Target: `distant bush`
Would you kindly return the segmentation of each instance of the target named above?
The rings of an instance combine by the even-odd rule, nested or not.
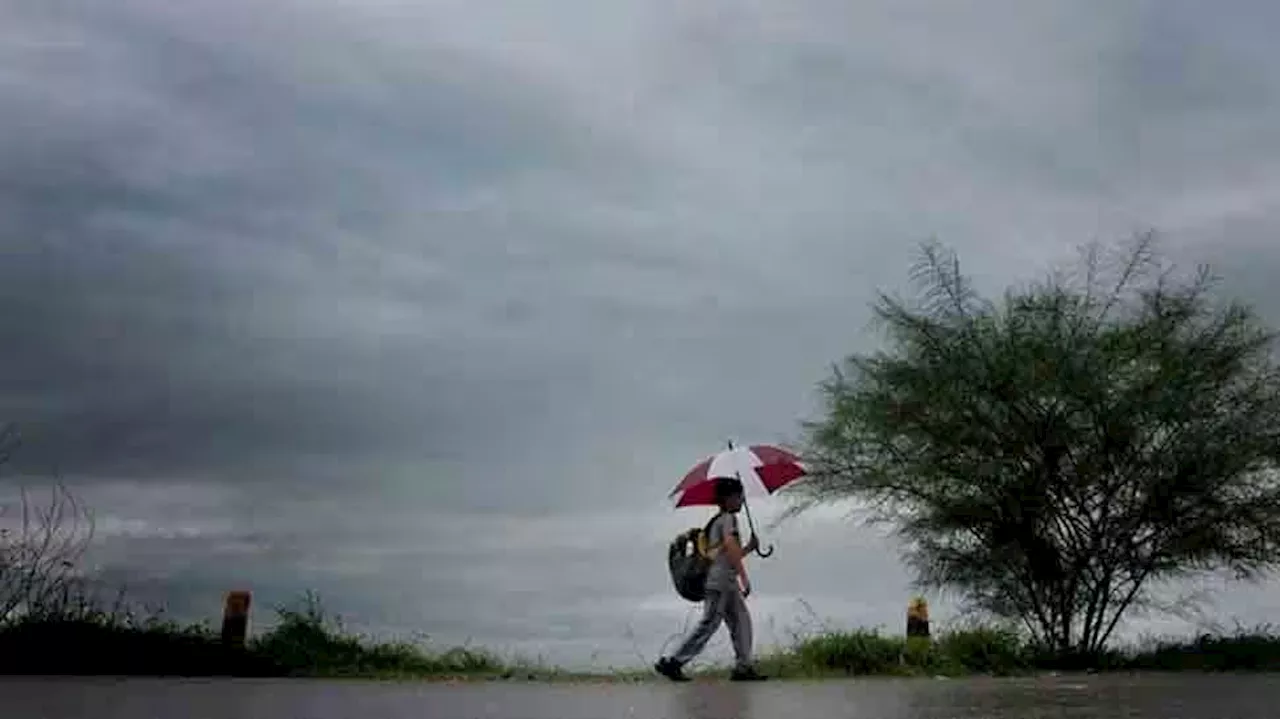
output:
[[[870,631],[857,630],[849,632],[837,632],[816,636],[801,642],[793,650],[799,666],[812,668],[825,672],[835,671],[850,674],[878,674],[895,672],[905,648],[904,640],[885,637]]]
[[[0,624],[0,674],[25,674],[201,676],[214,675],[261,676],[385,676],[389,675],[436,676],[512,675],[513,671],[492,654],[469,648],[455,648],[436,653],[406,642],[376,642],[344,633],[338,622],[328,616],[315,596],[309,594],[293,606],[279,607],[277,626],[241,647],[225,646],[218,632],[205,625],[177,623],[155,612],[145,616],[121,607],[108,611],[82,601],[74,612],[28,614]]]
[[[1189,642],[1170,639],[1155,642],[1132,653],[1127,663],[1133,669],[1157,671],[1275,671],[1280,670],[1280,634],[1269,624],[1250,629],[1237,628],[1234,634],[1219,636],[1203,635]]]
[[[337,620],[327,616],[316,596],[308,594],[297,606],[278,608],[279,622],[275,628],[250,643],[249,651],[286,674],[304,676],[382,675],[395,674],[428,676],[449,675],[502,674],[505,668],[500,660],[487,652],[461,647],[438,653],[431,653],[413,644],[402,642],[372,642],[343,632]]]
[[[766,656],[762,663],[777,676],[932,675],[992,674],[1001,675],[1025,672],[1030,666],[1030,650],[1016,633],[988,627],[975,627],[943,633],[935,639],[887,636],[875,631],[863,630],[841,631],[829,630],[795,640],[791,646]]]
[[[270,667],[245,650],[225,647],[209,628],[164,621],[133,622],[102,614],[76,618],[54,617],[28,617],[11,622],[0,628],[0,673],[13,674],[136,675],[198,676],[203,675],[266,675],[274,673]]]
[[[942,633],[935,644],[935,650],[946,662],[967,673],[1002,675],[1019,673],[1029,669],[1034,658],[1029,645],[1017,632],[1004,628],[980,626]]]
[[[761,664],[778,677],[808,677],[870,675],[1015,675],[1041,671],[1280,671],[1280,633],[1270,626],[1237,629],[1234,634],[1220,636],[1204,635],[1193,640],[1171,638],[1084,655],[1061,655],[1042,650],[1017,631],[992,626],[974,625],[944,632],[932,639],[907,639],[865,630],[844,631],[828,629],[795,639],[790,645],[765,656]]]

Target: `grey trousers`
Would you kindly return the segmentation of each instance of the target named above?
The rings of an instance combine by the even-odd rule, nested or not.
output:
[[[681,665],[686,664],[700,653],[718,629],[722,621],[728,626],[738,667],[743,668],[751,666],[752,641],[752,621],[744,598],[739,590],[735,587],[729,590],[707,589],[702,616],[690,635],[686,637],[672,658]]]

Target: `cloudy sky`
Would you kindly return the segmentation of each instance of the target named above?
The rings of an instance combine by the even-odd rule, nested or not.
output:
[[[838,2],[834,0],[534,0],[482,3],[459,0],[0,0],[0,419],[21,423],[28,444],[0,488],[10,492],[24,474],[57,470],[95,508],[97,569],[183,616],[216,617],[224,589],[249,586],[263,607],[313,587],[355,627],[485,644],[568,663],[634,663],[657,652],[694,611],[671,591],[662,561],[667,538],[705,515],[672,511],[664,496],[685,470],[725,440],[785,441],[814,407],[814,385],[842,354],[875,346],[866,308],[876,289],[903,288],[915,243],[934,236],[956,249],[985,287],[1034,276],[1081,242],[1157,227],[1177,258],[1214,261],[1230,289],[1279,320],[1280,57],[1272,38],[1280,10],[1261,2]],[[899,626],[909,589],[892,544],[830,512],[773,530],[778,553],[752,570],[764,643],[814,614],[837,623]],[[1280,611],[1280,586],[1220,594],[1222,614],[1252,622]]]

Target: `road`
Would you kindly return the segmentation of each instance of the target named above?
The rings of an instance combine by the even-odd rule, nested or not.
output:
[[[1036,719],[1040,717],[1059,719],[1268,719],[1280,715],[1280,676],[1149,675],[1145,676],[1093,676],[1000,680],[854,680],[809,683],[781,682],[747,685],[714,682],[683,684],[537,684],[503,683],[461,684],[304,680],[0,678],[0,716],[10,719],[342,719],[429,717],[433,719],[736,719]]]

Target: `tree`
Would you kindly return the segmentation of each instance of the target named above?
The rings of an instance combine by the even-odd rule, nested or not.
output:
[[[0,500],[0,625],[25,615],[57,615],[83,606],[85,601],[84,587],[79,574],[79,564],[90,543],[93,527],[90,513],[63,484],[55,482],[50,485],[48,501],[36,502],[24,487],[15,499],[6,504]],[[0,465],[7,461],[18,441],[17,431],[10,425],[0,428]]]
[[[1045,280],[1008,290],[999,303],[980,298],[953,253],[926,244],[913,273],[922,291],[912,303],[881,294],[873,309],[890,342],[881,352],[849,356],[822,385],[823,411],[804,427],[812,481],[798,485],[798,511],[829,500],[857,499],[870,509],[872,518],[893,523],[921,587],[955,591],[973,609],[1021,621],[1043,647],[1067,655],[1091,654],[1102,650],[1126,611],[1151,604],[1154,584],[1227,568],[1243,579],[1258,579],[1280,561],[1280,376],[1270,352],[1274,336],[1245,304],[1216,301],[1206,269],[1185,277],[1157,257],[1152,234],[1145,234],[1113,255],[1097,244],[1086,248],[1077,272],[1052,272]]]

